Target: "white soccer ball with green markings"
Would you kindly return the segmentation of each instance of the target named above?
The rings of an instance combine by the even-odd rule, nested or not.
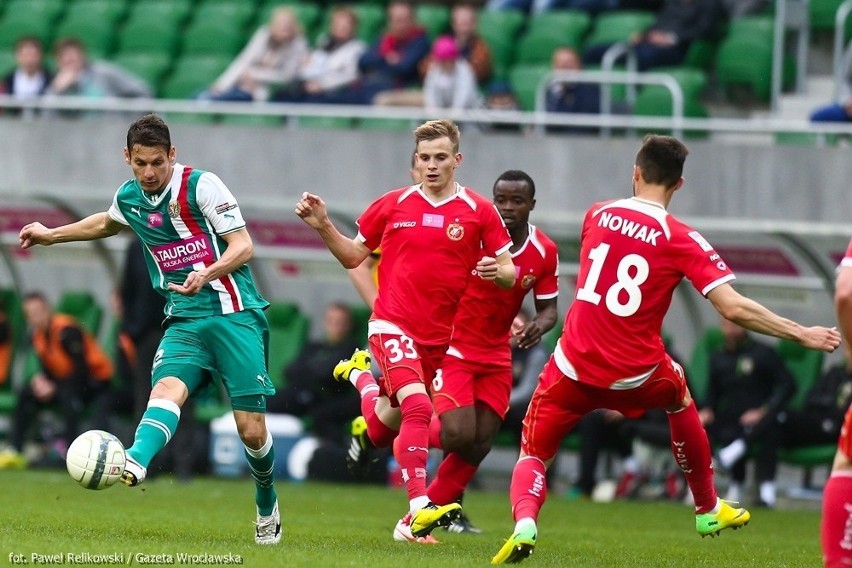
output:
[[[66,458],[66,466],[70,476],[82,486],[87,489],[99,490],[111,486],[119,480],[125,469],[126,457],[124,446],[117,437],[105,431],[99,430],[89,430],[76,438],[69,447]]]

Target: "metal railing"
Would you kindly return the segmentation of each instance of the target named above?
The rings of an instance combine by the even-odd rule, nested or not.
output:
[[[775,5],[771,90],[770,106],[773,111],[777,110],[783,86],[783,74],[786,40],[786,33],[790,31],[795,32],[797,37],[796,50],[796,92],[803,92],[805,84],[808,54],[809,32],[809,0],[776,0]]]
[[[833,47],[833,67],[834,89],[835,100],[839,101],[842,83],[845,79],[844,74],[844,66],[846,45],[845,44],[845,29],[848,18],[852,10],[852,0],[845,0],[838,8],[835,14],[835,23]]]

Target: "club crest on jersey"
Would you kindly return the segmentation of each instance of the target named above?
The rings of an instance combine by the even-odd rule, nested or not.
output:
[[[464,227],[457,223],[453,223],[448,225],[446,233],[449,238],[454,241],[458,241],[462,239],[464,235]]]
[[[179,218],[181,211],[181,207],[179,201],[171,201],[168,205],[168,213],[171,218]]]
[[[162,226],[163,222],[163,218],[161,212],[152,212],[154,213],[149,213],[147,218],[147,222],[150,227],[158,227]]]
[[[521,279],[521,287],[524,289],[529,289],[535,284],[536,280],[536,276],[531,274],[526,274]]]

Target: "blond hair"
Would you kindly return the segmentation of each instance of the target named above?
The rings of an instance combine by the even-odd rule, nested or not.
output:
[[[443,119],[445,120],[433,120],[423,123],[414,130],[415,148],[419,147],[419,142],[437,139],[443,137],[447,137],[450,141],[452,145],[454,154],[458,153],[460,142],[460,132],[458,126],[451,120]]]

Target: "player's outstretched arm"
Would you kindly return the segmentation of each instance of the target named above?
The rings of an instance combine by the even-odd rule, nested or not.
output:
[[[193,296],[200,292],[204,285],[211,281],[216,280],[232,272],[248,262],[253,257],[253,242],[247,230],[245,228],[222,235],[222,239],[226,241],[227,247],[219,259],[209,266],[189,273],[183,284],[169,283],[168,289],[186,296]]]
[[[780,316],[753,300],[741,295],[729,284],[725,283],[711,290],[707,295],[716,310],[725,318],[747,329],[760,333],[794,341],[807,348],[830,352],[834,351],[840,344],[840,335],[836,328],[830,328],[819,326],[805,327],[791,320]]]
[[[19,234],[19,241],[22,248],[29,248],[35,245],[47,246],[58,243],[95,240],[115,235],[122,230],[125,226],[110,218],[107,212],[100,212],[73,223],[54,228],[48,228],[38,222],[28,224],[22,228]]]
[[[305,222],[317,231],[329,250],[345,268],[352,269],[359,265],[370,255],[371,251],[361,242],[355,239],[351,239],[341,234],[329,218],[325,203],[319,196],[305,192],[295,208],[296,214]]]

